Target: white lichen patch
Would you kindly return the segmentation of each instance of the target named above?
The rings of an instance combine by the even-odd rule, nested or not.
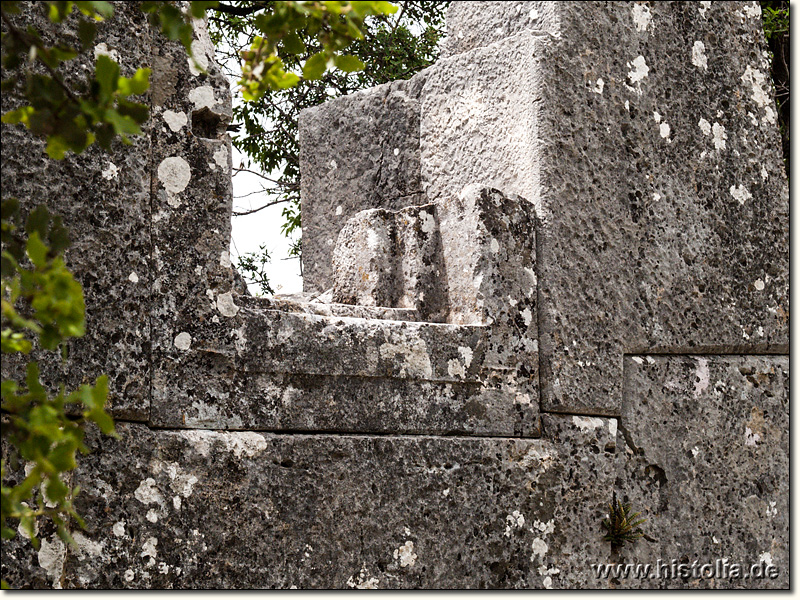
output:
[[[494,238],[492,238],[490,245],[490,249],[493,254],[497,254],[499,252],[500,248],[498,241]]]
[[[772,102],[770,96],[771,87],[767,76],[761,71],[748,66],[740,79],[746,84],[750,86],[752,94],[752,98],[758,106],[764,109],[765,113],[765,123],[774,124],[776,120],[776,114],[772,107]]]
[[[135,574],[133,570],[129,569],[127,569],[124,574],[124,578],[127,582],[131,582],[135,579]]]
[[[653,116],[654,120],[656,123],[660,123],[662,118],[662,117],[658,111],[654,111]]]
[[[190,334],[186,332],[181,332],[175,337],[174,342],[175,347],[181,350],[187,350],[191,347],[192,339]]]
[[[710,135],[712,130],[711,123],[704,118],[700,118],[698,125],[704,135]]]
[[[745,446],[757,446],[759,442],[763,440],[760,433],[753,431],[749,426],[745,428]]]
[[[180,496],[174,496],[173,499],[173,507],[176,511],[180,510],[182,505],[182,501]]]
[[[745,5],[742,10],[746,17],[751,18],[760,18],[762,14],[762,10],[758,2],[753,2]]]
[[[716,150],[724,150],[726,147],[727,134],[725,129],[722,125],[715,121],[712,128],[713,134],[713,140],[714,146]]]
[[[131,272],[128,278],[129,281],[133,283],[137,283],[139,282],[139,278],[137,274],[135,272]]]
[[[216,303],[217,310],[225,317],[234,317],[238,313],[239,307],[235,303],[231,292],[228,292],[218,295]]]
[[[531,549],[532,549],[531,561],[533,561],[538,557],[543,559],[549,548],[547,543],[541,538],[538,537],[533,540]]]
[[[710,375],[708,361],[706,358],[701,357],[696,359],[697,363],[695,375],[694,397],[697,398],[708,388],[710,381]]]
[[[118,521],[113,525],[112,529],[112,533],[117,537],[125,537],[125,521]]]
[[[629,62],[627,67],[631,69],[628,75],[631,84],[635,84],[639,83],[647,77],[649,73],[649,68],[647,65],[644,57],[640,55],[630,63]]]
[[[767,566],[772,566],[773,564],[773,558],[770,552],[765,552],[759,555],[759,563],[763,563]]]
[[[736,200],[742,205],[748,200],[752,198],[751,193],[742,185],[734,185],[730,187],[729,191],[732,197]]]
[[[394,559],[399,560],[401,569],[414,566],[418,557],[414,552],[414,541],[408,540],[403,545],[396,549],[394,551],[393,555]]]
[[[604,88],[605,83],[603,79],[602,78],[598,78],[595,85],[592,89],[593,92],[602,95]]]
[[[107,167],[101,172],[102,177],[107,180],[117,179],[119,171],[117,166],[113,163],[109,162]]]
[[[754,288],[758,291],[763,291],[765,288],[765,284],[763,280],[759,279],[757,279],[754,283]]]
[[[670,126],[665,122],[664,122],[660,124],[659,129],[660,136],[665,139],[669,138],[669,137],[671,130]]]
[[[707,71],[708,65],[707,57],[705,53],[705,44],[701,41],[695,41],[692,48],[692,64],[697,67]]]
[[[169,157],[160,162],[157,172],[158,179],[166,190],[171,194],[177,194],[185,190],[191,178],[191,169],[187,161],[181,157]]]
[[[357,581],[351,576],[347,582],[348,587],[358,589],[378,589],[379,580],[375,577],[370,577],[364,564],[359,573]]]
[[[146,505],[155,503],[163,506],[164,499],[156,485],[154,478],[148,478],[140,482],[140,484],[134,493],[134,497],[142,503]]]
[[[150,522],[153,523],[157,522],[159,517],[159,513],[154,509],[149,509],[146,515],[146,519]]]
[[[518,510],[514,510],[512,513],[506,516],[506,527],[504,535],[507,537],[510,537],[513,529],[518,529],[523,527],[525,523],[524,516]]]
[[[162,115],[164,120],[172,132],[179,132],[183,127],[187,125],[188,121],[187,115],[183,112],[178,112],[170,110],[166,110]]]
[[[194,104],[196,110],[200,110],[204,108],[212,109],[216,103],[213,87],[209,86],[200,86],[202,87],[195,88],[190,91],[187,98]]]
[[[193,76],[198,76],[207,70],[209,65],[209,59],[206,50],[206,45],[202,40],[196,39],[192,41],[191,46],[192,56],[187,56],[187,60],[190,71]]]
[[[766,510],[766,518],[774,518],[778,513],[777,506],[776,508],[777,502],[775,501],[769,501],[768,506]]]
[[[101,56],[106,56],[110,58],[119,64],[120,58],[119,52],[115,49],[108,47],[107,43],[103,42],[98,44],[94,48],[94,55],[95,61]]]
[[[335,215],[337,216],[341,216],[343,212],[343,207],[340,205],[338,205],[335,210]]]
[[[451,377],[455,377],[463,379],[466,375],[465,368],[459,360],[454,358],[448,361],[448,373]]]
[[[381,345],[379,349],[380,358],[387,360],[392,360],[400,354],[403,358],[400,368],[400,376],[407,376],[429,378],[432,376],[432,366],[425,341],[419,338],[417,338],[401,343],[393,343],[387,342]]]
[[[61,589],[60,581],[66,557],[66,546],[61,540],[57,538],[51,539],[41,539],[39,549],[37,555],[39,566],[44,569],[47,574],[49,580],[53,582],[53,587],[57,589]]]
[[[435,219],[433,215],[428,212],[420,212],[420,221],[421,219],[420,227],[422,232],[429,235],[435,231],[437,227]]]
[[[703,18],[706,18],[706,12],[711,6],[712,2],[710,1],[701,1],[697,4],[699,4],[698,9],[700,13]]]
[[[469,368],[473,359],[473,352],[472,348],[464,346],[459,346],[458,351],[461,355],[464,362],[466,368]]]
[[[572,420],[573,424],[579,428],[584,433],[597,429],[603,426],[603,422],[602,418],[573,416]]]
[[[526,307],[520,314],[522,317],[526,326],[530,325],[532,321],[532,314],[529,307]]]
[[[652,18],[649,7],[645,4],[635,3],[632,8],[632,13],[633,21],[636,26],[637,31],[644,32],[647,30]]]
[[[533,532],[540,532],[544,536],[554,532],[555,527],[555,523],[552,519],[545,523],[537,519],[533,523],[531,530]]]
[[[156,547],[158,543],[158,539],[155,537],[149,537],[142,546],[142,551],[140,555],[142,557],[149,557],[155,559],[157,555]]]
[[[221,144],[219,148],[215,151],[212,157],[215,163],[222,169],[227,172],[228,168],[228,159],[229,153],[227,144]]]

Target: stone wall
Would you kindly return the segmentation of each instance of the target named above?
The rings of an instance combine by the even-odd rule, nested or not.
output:
[[[147,63],[153,69],[148,134],[108,154],[94,150],[55,164],[23,129],[3,125],[3,195],[17,195],[28,209],[43,200],[63,215],[76,241],[67,258],[86,289],[89,333],[74,347],[67,380],[109,372],[119,442],[93,433],[73,480],[88,529],[74,531],[77,547],[66,548],[43,524],[43,547],[36,553],[22,539],[3,543],[3,577],[17,587],[141,588],[788,587],[788,200],[757,3],[637,3],[455,2],[450,9],[443,59],[415,77],[335,100],[302,114],[300,131],[306,291],[333,291],[328,303],[244,296],[230,263],[230,97],[202,26],[195,45],[208,73],[195,71],[180,47],[149,31],[134,7],[117,3],[117,18],[102,25],[97,42],[119,52],[124,71]],[[778,579],[597,579],[592,563],[714,560],[776,565]],[[645,538],[619,549],[603,541],[600,523],[615,492],[646,517]],[[25,15],[44,26],[38,6]]]

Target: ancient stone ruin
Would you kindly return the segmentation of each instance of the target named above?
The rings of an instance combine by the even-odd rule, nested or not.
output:
[[[360,588],[787,587],[789,579],[788,196],[758,2],[454,2],[442,59],[416,76],[329,102],[303,114],[300,132],[305,299],[249,297],[230,263],[231,180],[228,85],[214,65],[210,40],[200,28],[197,46],[209,72],[194,70],[181,47],[149,33],[144,16],[131,4],[117,3],[117,18],[102,25],[97,41],[118,52],[124,72],[146,63],[153,68],[148,132],[131,146],[52,162],[23,128],[3,126],[2,194],[18,196],[29,208],[44,201],[63,216],[75,241],[67,256],[87,295],[88,336],[72,346],[67,373],[55,359],[45,372],[70,384],[108,372],[120,441],[93,433],[72,482],[82,487],[77,506],[88,527],[72,531],[78,546],[66,547],[44,525],[38,553],[21,537],[3,544],[3,575],[13,586],[78,588]],[[668,577],[646,579],[598,577],[592,564],[716,562],[774,565],[778,578]],[[617,549],[604,540],[601,524],[614,494],[645,516],[644,538]]]

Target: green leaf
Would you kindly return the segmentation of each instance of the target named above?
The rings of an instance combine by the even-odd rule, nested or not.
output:
[[[348,72],[354,72],[364,70],[365,64],[360,59],[352,55],[336,55],[334,58],[334,65],[343,71]]]
[[[91,45],[95,38],[97,29],[96,25],[93,21],[81,20],[78,25],[78,35],[81,42],[81,45],[84,50],[88,49]]]
[[[39,268],[44,268],[47,263],[47,258],[48,248],[40,239],[38,232],[34,232],[29,236],[26,248],[29,257],[34,265]]]
[[[149,78],[152,71],[148,68],[139,68],[132,78],[120,77],[117,86],[119,93],[123,96],[137,95],[142,94],[148,90],[149,86]]]
[[[12,124],[21,123],[27,124],[32,113],[33,115],[34,109],[32,106],[24,106],[10,111],[2,115],[2,123]]]
[[[316,80],[321,78],[327,67],[327,58],[324,52],[319,52],[308,59],[303,67],[303,77],[308,80]]]
[[[119,65],[109,57],[101,54],[97,57],[96,64],[95,78],[99,85],[101,102],[109,100],[117,89],[119,74]]]
[[[297,34],[292,32],[283,38],[283,46],[286,51],[292,54],[300,54],[304,53],[306,49],[305,45]]]
[[[204,17],[207,10],[217,7],[219,3],[217,0],[207,1],[200,1],[194,0],[190,2],[191,15],[195,18],[200,18]]]

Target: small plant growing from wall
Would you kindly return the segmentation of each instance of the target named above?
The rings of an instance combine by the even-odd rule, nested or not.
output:
[[[632,513],[631,503],[624,503],[618,500],[614,491],[612,501],[609,505],[609,514],[602,522],[602,526],[606,533],[602,540],[611,542],[612,548],[615,550],[620,548],[627,542],[634,542],[645,535],[639,526],[645,522],[646,518],[640,518],[641,512]]]

